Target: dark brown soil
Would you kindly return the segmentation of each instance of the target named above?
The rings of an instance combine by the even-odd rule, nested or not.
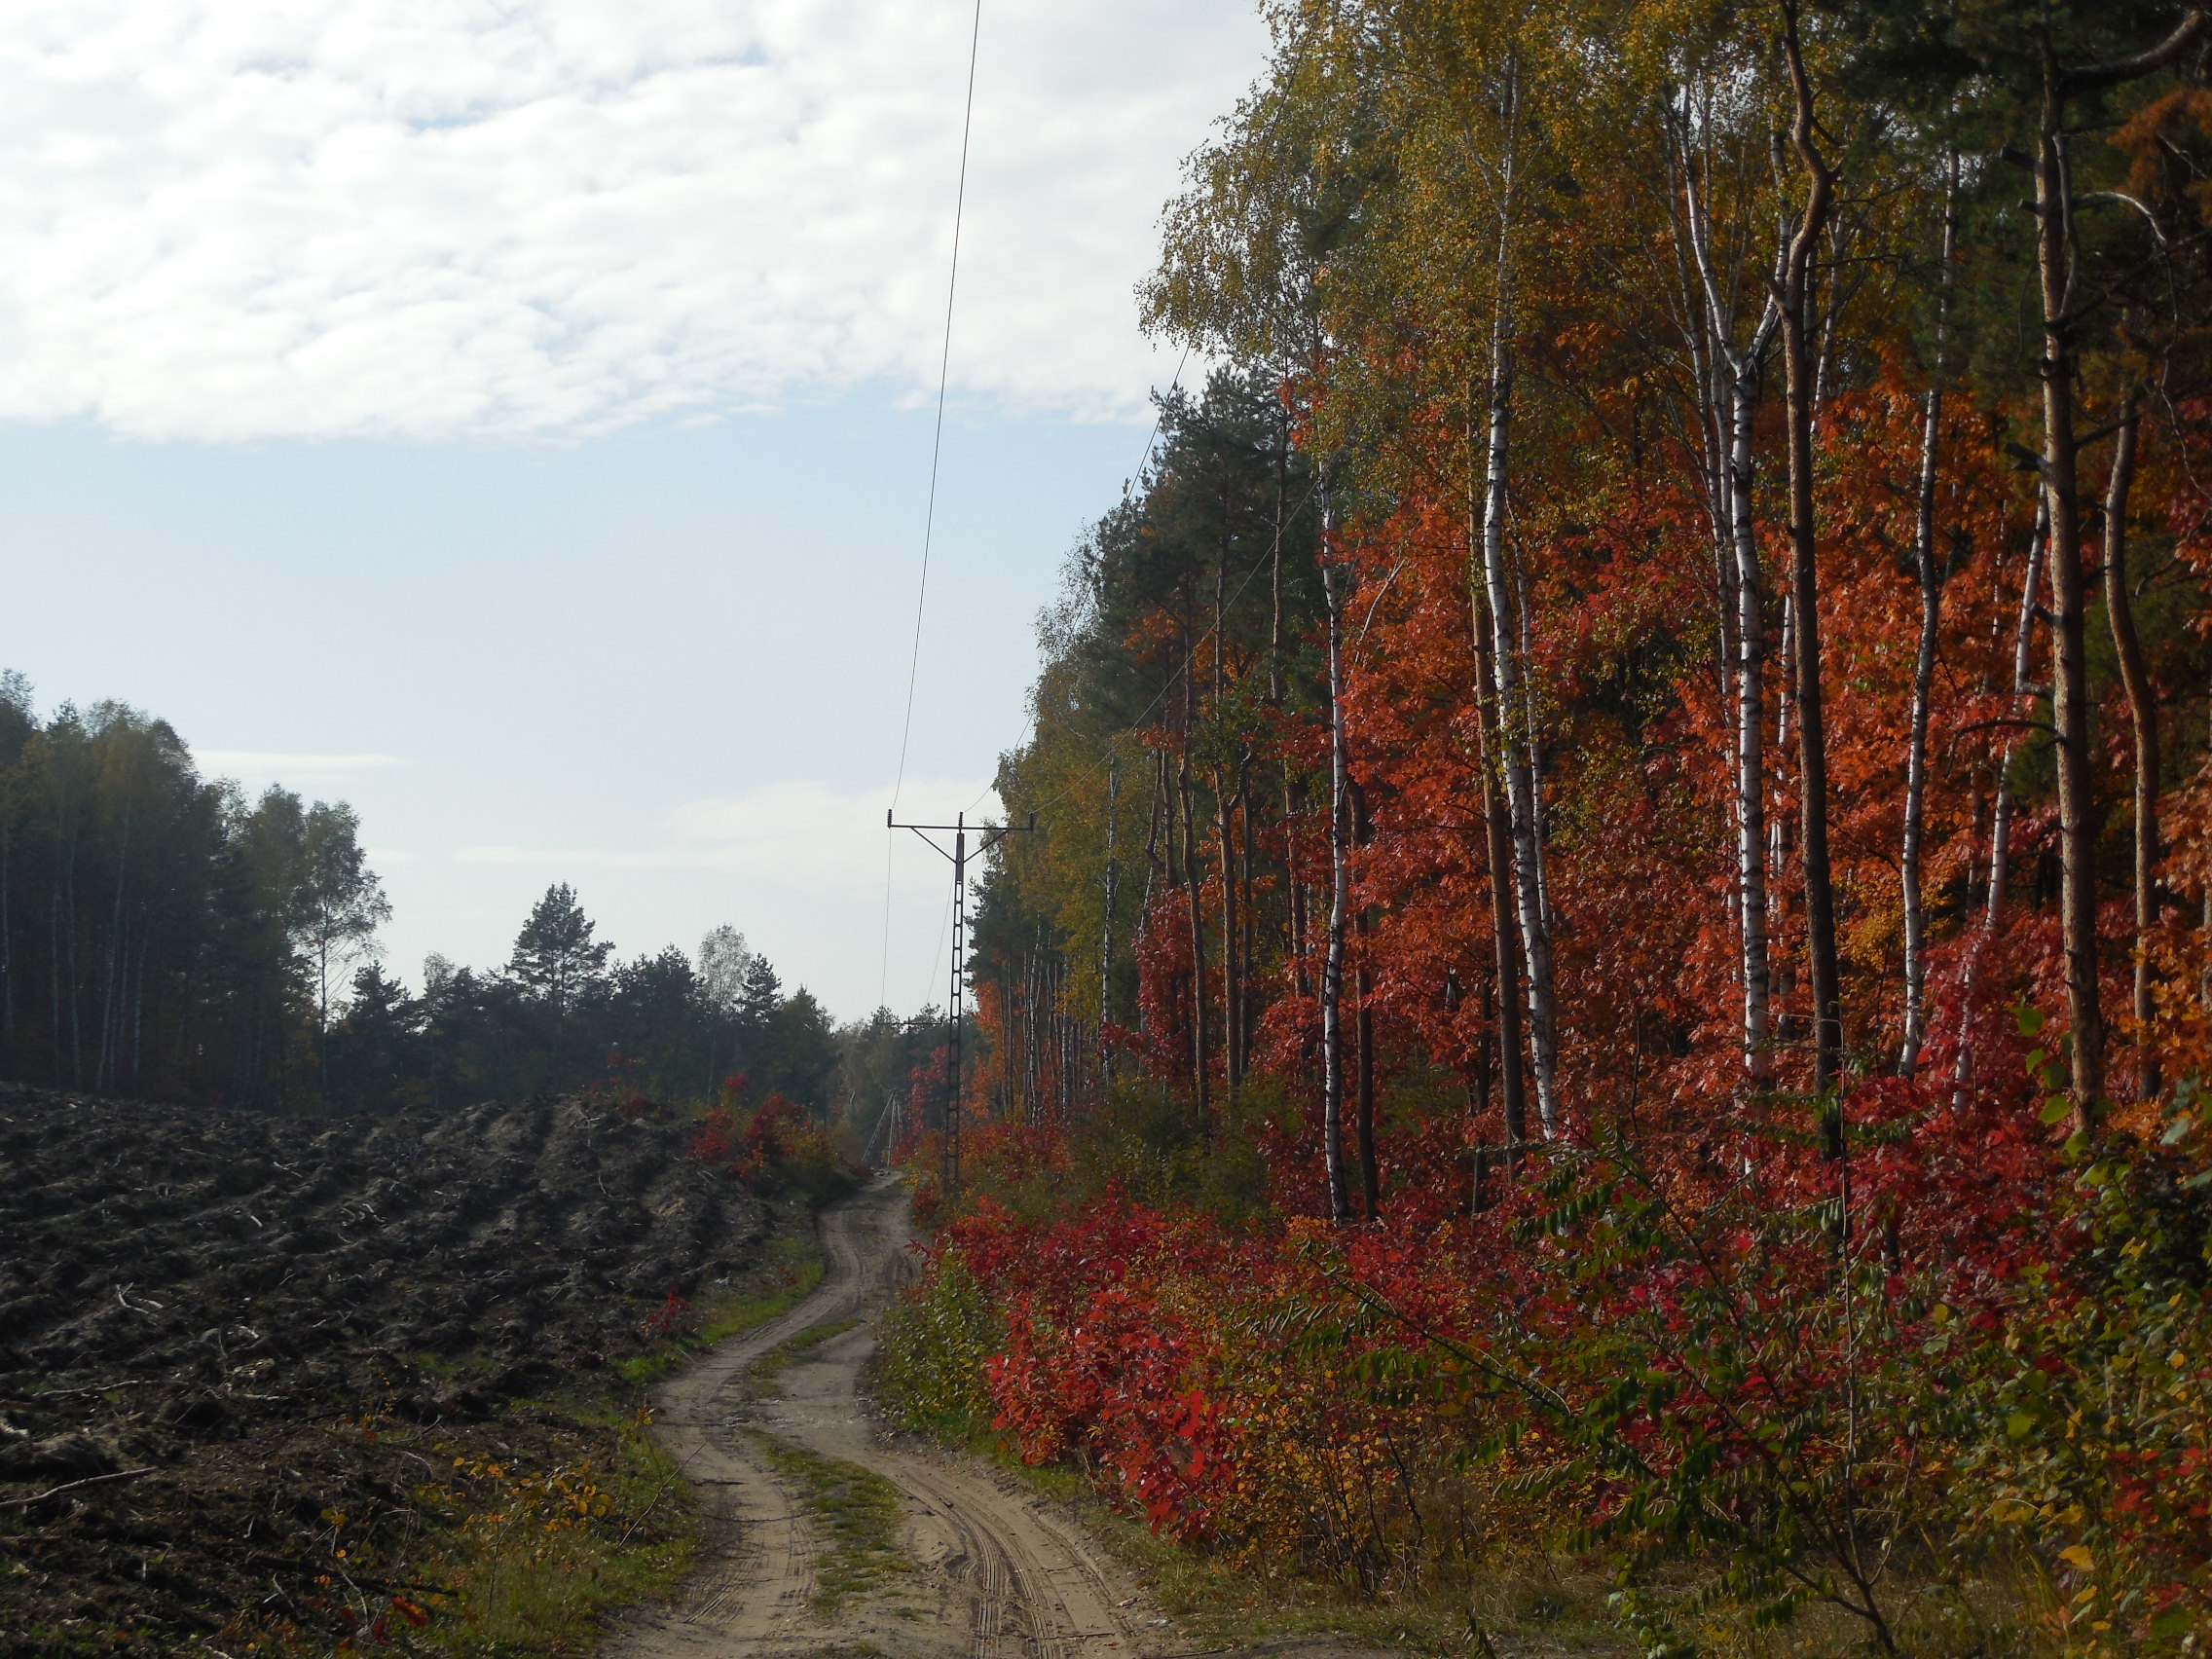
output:
[[[53,1095],[0,1087],[0,1659],[81,1652],[169,1654],[227,1631],[290,1628],[313,1640],[346,1636],[365,1608],[436,1587],[413,1583],[406,1542],[425,1524],[416,1497],[431,1465],[414,1445],[445,1438],[471,1456],[527,1456],[562,1420],[530,1401],[612,1388],[611,1363],[665,1335],[668,1297],[739,1270],[756,1255],[769,1217],[746,1188],[682,1156],[688,1126],[564,1100],[479,1107],[449,1116],[308,1122]]]

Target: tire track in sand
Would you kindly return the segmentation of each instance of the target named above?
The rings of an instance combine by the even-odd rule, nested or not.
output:
[[[1145,1593],[1075,1525],[975,1459],[885,1443],[860,1398],[859,1382],[875,1341],[865,1323],[803,1352],[781,1375],[781,1393],[763,1400],[745,1375],[752,1363],[809,1327],[870,1315],[911,1272],[906,1192],[885,1178],[825,1211],[820,1222],[827,1269],[821,1288],[791,1311],[719,1346],[665,1385],[657,1398],[656,1432],[702,1496],[701,1565],[673,1604],[616,1634],[606,1648],[609,1659],[792,1659],[833,1652],[885,1654],[894,1659],[1161,1659],[1183,1648]],[[749,1444],[748,1430],[763,1430],[821,1456],[866,1466],[892,1483],[903,1496],[902,1541],[917,1569],[882,1591],[851,1599],[827,1622],[812,1612],[818,1544],[803,1503]]]

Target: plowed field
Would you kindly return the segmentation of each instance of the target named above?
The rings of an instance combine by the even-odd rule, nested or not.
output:
[[[425,1483],[501,1479],[573,1451],[574,1417],[543,1402],[582,1383],[604,1396],[617,1382],[608,1368],[665,1335],[680,1298],[755,1264],[770,1218],[745,1187],[682,1156],[687,1128],[562,1100],[478,1108],[453,1115],[315,1123],[0,1090],[0,1655],[179,1652],[283,1631],[315,1644],[400,1621],[439,1587],[416,1579],[416,1546],[437,1524]],[[676,1504],[637,1526],[666,1525]]]

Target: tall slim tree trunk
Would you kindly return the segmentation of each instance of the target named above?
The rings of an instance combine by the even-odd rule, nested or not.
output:
[[[2031,535],[2028,561],[2016,623],[2011,712],[2016,719],[2030,690],[2035,621],[2042,612],[2039,602],[2048,542],[2048,498],[2039,492],[2037,513]],[[2009,786],[2009,767],[2016,741],[2009,735],[2001,750],[1997,774],[1991,836],[1989,880],[1984,911],[1984,930],[1992,935],[2003,927],[2009,880],[2009,839],[2015,804]]]
[[[1356,1110],[1356,1140],[1361,1175],[1364,1216],[1370,1221],[1380,1219],[1380,1181],[1376,1130],[1376,1047],[1371,1000],[1374,988],[1372,971],[1365,958],[1373,924],[1363,905],[1356,913],[1357,930],[1362,940],[1362,958],[1356,974],[1357,1011],[1355,1024],[1357,1078]]]
[[[1934,545],[1936,490],[1942,399],[1941,388],[1933,387],[1924,394],[1922,460],[1915,539],[1916,566],[1921,597],[1920,630],[1915,662],[1909,730],[1900,874],[1904,941],[1904,1032],[1899,1063],[1899,1075],[1913,1077],[1925,1037],[1926,937],[1922,870],[1930,707],[1940,617],[1942,582]]]
[[[150,934],[142,912],[140,918],[138,962],[131,1016],[131,1047],[130,1067],[133,1088],[141,1083],[146,968],[150,945]]]
[[[1284,633],[1283,558],[1288,516],[1287,473],[1289,447],[1288,414],[1277,406],[1275,428],[1275,494],[1271,558],[1271,617],[1268,657],[1270,708],[1280,708],[1283,695],[1281,664]],[[1285,902],[1285,954],[1289,961],[1294,993],[1302,997],[1309,993],[1306,952],[1308,921],[1305,887],[1299,866],[1295,841],[1288,829],[1299,817],[1302,802],[1296,779],[1286,761],[1281,776]]]
[[[1119,892],[1119,869],[1116,855],[1116,839],[1119,787],[1118,755],[1110,752],[1108,763],[1103,911],[1100,946],[1100,998],[1098,1056],[1101,1073],[1109,1079],[1113,1075],[1114,1059],[1110,1036],[1113,1019],[1113,969],[1114,934]]]
[[[1808,184],[1804,212],[1788,249],[1782,302],[1787,383],[1797,717],[1799,733],[1800,852],[1814,1020],[1816,1091],[1826,1096],[1839,1086],[1842,1049],[1840,982],[1829,848],[1814,478],[1815,344],[1809,334],[1812,264],[1830,208],[1834,178],[1816,142],[1812,93],[1797,37],[1797,0],[1784,0],[1785,49],[1796,103],[1792,141]],[[1841,1119],[1832,1108],[1825,1114],[1825,1144],[1829,1157],[1839,1158],[1843,1149]]]
[[[1374,1023],[1371,1003],[1374,985],[1370,954],[1373,922],[1369,907],[1362,903],[1353,909],[1354,930],[1361,943],[1355,977],[1355,1033],[1357,1076],[1355,1128],[1362,1188],[1362,1214],[1370,1221],[1380,1219],[1380,1185],[1375,1124],[1376,1092]],[[1372,825],[1363,789],[1352,779],[1349,784],[1353,844],[1365,848],[1372,839]]]
[[[1235,799],[1218,766],[1214,775],[1219,858],[1222,885],[1222,957],[1224,1050],[1226,1086],[1233,1093],[1241,1084],[1245,1066],[1237,1010],[1243,965],[1240,961],[1238,900],[1234,834]]]
[[[1277,405],[1275,426],[1273,521],[1271,547],[1271,614],[1268,658],[1270,707],[1279,707],[1283,693],[1281,663],[1284,624],[1283,590],[1283,557],[1288,506],[1287,473],[1288,452],[1287,413]]]
[[[62,890],[57,878],[51,892],[49,933],[50,1036],[51,1071],[56,1086],[61,1082],[63,979],[61,950],[62,925]]]
[[[2139,414],[2132,391],[2124,403],[2105,506],[2103,594],[2131,719],[2134,750],[2133,860],[2135,955],[2131,1004],[2139,1044],[2139,1097],[2148,1099],[2158,1094],[2161,1081],[2148,1034],[2153,1009],[2149,941],[2157,920],[2156,871],[2158,856],[2158,794],[2161,758],[2158,718],[2154,689],[2133,617],[2126,560],[2130,494],[2136,466]]]
[[[1713,492],[1719,534],[1727,549],[1718,583],[1730,609],[1722,614],[1722,644],[1734,651],[1733,672],[1723,674],[1723,691],[1733,681],[1736,848],[1734,902],[1742,993],[1741,1039],[1746,1080],[1755,1089],[1770,1080],[1774,977],[1771,959],[1770,854],[1765,793],[1767,788],[1764,580],[1755,518],[1755,426],[1763,363],[1779,320],[1779,289],[1788,245],[1778,246],[1768,294],[1749,342],[1737,345],[1733,288],[1714,264],[1709,201],[1699,188],[1698,158],[1691,146],[1687,92],[1683,115],[1677,128],[1686,238],[1703,301],[1703,319],[1715,377],[1725,384],[1715,399],[1720,453]]]
[[[1511,830],[1494,758],[1500,742],[1490,721],[1497,703],[1490,638],[1483,621],[1480,597],[1473,600],[1473,630],[1478,679],[1477,728],[1493,926],[1498,1066],[1506,1137],[1508,1169],[1516,1165],[1528,1136],[1521,1017],[1520,963],[1523,958],[1511,884],[1512,857]]]
[[[2146,53],[2103,64],[2064,70],[2046,31],[2041,38],[2044,74],[2035,171],[2038,267],[2044,344],[2041,363],[2045,438],[2041,469],[2050,516],[2049,556],[2053,600],[2053,722],[2056,728],[2062,882],[2061,928],[2066,959],[2072,1063],[2073,1133],[2094,1134],[2103,1091],[2106,1038],[2099,982],[2095,845],[2101,826],[2093,790],[2086,673],[2084,574],[2081,561],[2078,439],[2075,430],[2075,248],[2066,108],[2072,94],[2138,80],[2166,66],[2194,48],[2212,24],[2204,9],[2193,6],[2166,39]]]
[[[1178,782],[1183,813],[1183,847],[1192,960],[1190,997],[1196,1112],[1201,1135],[1210,1134],[1211,1103],[1209,988],[1201,876],[1187,768],[1181,768]]]
[[[1936,550],[1936,516],[1942,412],[1949,271],[1955,250],[1958,158],[1955,150],[1948,157],[1940,251],[1939,284],[1944,297],[1938,304],[1933,382],[1924,395],[1922,448],[1915,528],[1915,561],[1921,595],[1921,625],[1915,661],[1907,762],[1907,781],[1900,866],[1904,935],[1904,1032],[1899,1066],[1900,1076],[1913,1077],[1925,1037],[1927,952],[1922,872],[1930,713],[1945,571]]]
[[[2009,848],[2014,804],[2009,782],[2014,741],[2009,735],[2000,748],[1994,783],[1987,889],[1979,933],[1966,959],[1960,1001],[1961,1027],[1954,1066],[1954,1102],[1963,1104],[1965,1088],[1972,1078],[1972,1017],[1985,953],[2003,928],[2009,872]],[[2047,498],[2039,494],[2016,621],[2010,712],[2017,719],[2028,690],[2032,665],[2033,638],[2047,533]]]
[[[1770,749],[1767,813],[1767,866],[1771,880],[1789,867],[1794,851],[1792,792],[1797,781],[1788,760],[1793,729],[1795,641],[1793,587],[1786,572],[1780,587],[1777,661],[1780,665],[1775,700],[1775,742]],[[1790,1041],[1803,1033],[1792,1029],[1789,1008],[1797,981],[1797,964],[1787,955],[1772,964],[1772,995],[1779,1012],[1773,1015],[1778,1043]],[[1778,892],[1770,888],[1769,926],[1776,934],[1786,930],[1791,895],[1787,885]]]
[[[1736,804],[1740,970],[1743,992],[1742,1036],[1746,1074],[1755,1088],[1770,1077],[1772,978],[1769,952],[1771,933],[1767,880],[1766,791],[1763,578],[1753,514],[1754,459],[1752,433],[1758,394],[1755,359],[1742,363],[1731,387],[1729,490],[1737,613]]]
[[[103,990],[99,1050],[95,1072],[95,1089],[111,1085],[119,1042],[118,1023],[127,987],[128,944],[125,899],[128,883],[129,833],[132,801],[126,777],[123,811],[120,825],[115,895],[111,912],[108,966]]]
[[[2052,691],[2062,884],[2061,922],[2069,1013],[2074,1132],[2093,1133],[2103,1088],[2106,1034],[2100,995],[2095,852],[2099,824],[2093,790],[2085,640],[2085,578],[2081,556],[2078,441],[2075,429],[2071,192],[2064,117],[2066,93],[2046,42],[2046,76],[2036,166],[2037,242],[2044,346],[2042,360],[2044,433],[2042,484],[2048,502],[2053,661]]]
[[[79,939],[78,911],[80,907],[74,876],[76,827],[72,822],[68,853],[63,879],[68,898],[63,917],[66,928],[66,951],[69,1000],[70,1062],[72,1087],[81,1090],[84,1086],[82,1067],[83,1048],[81,980],[78,946]]]
[[[1323,1146],[1331,1221],[1342,1226],[1348,1218],[1343,1129],[1343,1069],[1341,1014],[1349,875],[1346,830],[1348,761],[1343,704],[1342,631],[1342,577],[1331,557],[1325,534],[1321,571],[1326,612],[1331,782],[1329,816],[1331,900],[1320,993],[1323,1059]]]
[[[1166,885],[1171,889],[1181,886],[1177,845],[1176,794],[1169,767],[1167,751],[1159,751],[1158,773],[1161,806],[1162,829],[1163,874]]]
[[[1219,867],[1221,876],[1223,1052],[1225,1086],[1232,1093],[1240,1084],[1243,1070],[1238,1023],[1235,1013],[1241,967],[1238,954],[1237,899],[1233,833],[1234,804],[1221,764],[1212,767]],[[1228,686],[1227,576],[1229,550],[1226,527],[1217,553],[1214,593],[1213,654],[1213,706],[1217,721],[1225,705]],[[1229,523],[1230,502],[1223,500],[1223,523]]]
[[[1240,1032],[1239,1047],[1247,1072],[1252,1064],[1253,1033],[1253,1013],[1257,977],[1252,966],[1257,960],[1257,905],[1254,899],[1255,860],[1254,802],[1247,757],[1240,763],[1237,795],[1241,841],[1240,865],[1242,932],[1240,954],[1244,967],[1235,1015]]]
[[[1534,785],[1529,759],[1534,733],[1517,731],[1530,706],[1523,687],[1512,581],[1506,558],[1505,538],[1514,385],[1511,266],[1515,165],[1513,81],[1509,73],[1507,139],[1500,161],[1501,196],[1497,239],[1482,544],[1496,689],[1495,722],[1514,846],[1513,863],[1520,930],[1526,958],[1530,1039],[1540,1124],[1547,1139],[1559,1133],[1556,1009],[1551,943],[1543,897]]]
[[[1197,709],[1191,622],[1186,595],[1183,726],[1177,759],[1176,797],[1182,820],[1182,860],[1186,893],[1192,967],[1190,1004],[1192,1026],[1192,1057],[1196,1112],[1201,1136],[1210,1135],[1211,1101],[1209,995],[1201,867],[1198,859],[1195,809],[1192,801],[1189,757],[1196,735]]]

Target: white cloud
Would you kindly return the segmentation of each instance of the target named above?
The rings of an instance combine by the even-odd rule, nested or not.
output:
[[[0,284],[0,420],[80,419],[153,438],[572,433],[662,413],[751,408],[878,380],[914,393],[935,384],[970,10],[963,0],[561,0],[19,1],[0,12],[0,238],[11,252]],[[1263,37],[1245,0],[1123,0],[1111,7],[994,0],[984,13],[954,366],[956,389],[1008,411],[1124,417],[1165,373],[1135,331],[1130,286],[1150,262],[1154,222],[1176,165],[1257,68]]]
[[[934,864],[903,857],[910,833],[899,831],[894,858],[887,859],[885,815],[893,794],[889,788],[848,794],[812,780],[766,784],[734,797],[685,803],[669,814],[658,844],[645,851],[488,845],[461,848],[453,855],[460,863],[579,871],[590,869],[692,869],[774,879],[779,885],[816,889],[880,888],[889,863],[901,886],[938,885],[941,878]],[[948,819],[963,812],[972,827],[1002,810],[991,787],[974,780],[908,780],[901,793],[901,821]],[[951,835],[936,836],[949,848]]]

